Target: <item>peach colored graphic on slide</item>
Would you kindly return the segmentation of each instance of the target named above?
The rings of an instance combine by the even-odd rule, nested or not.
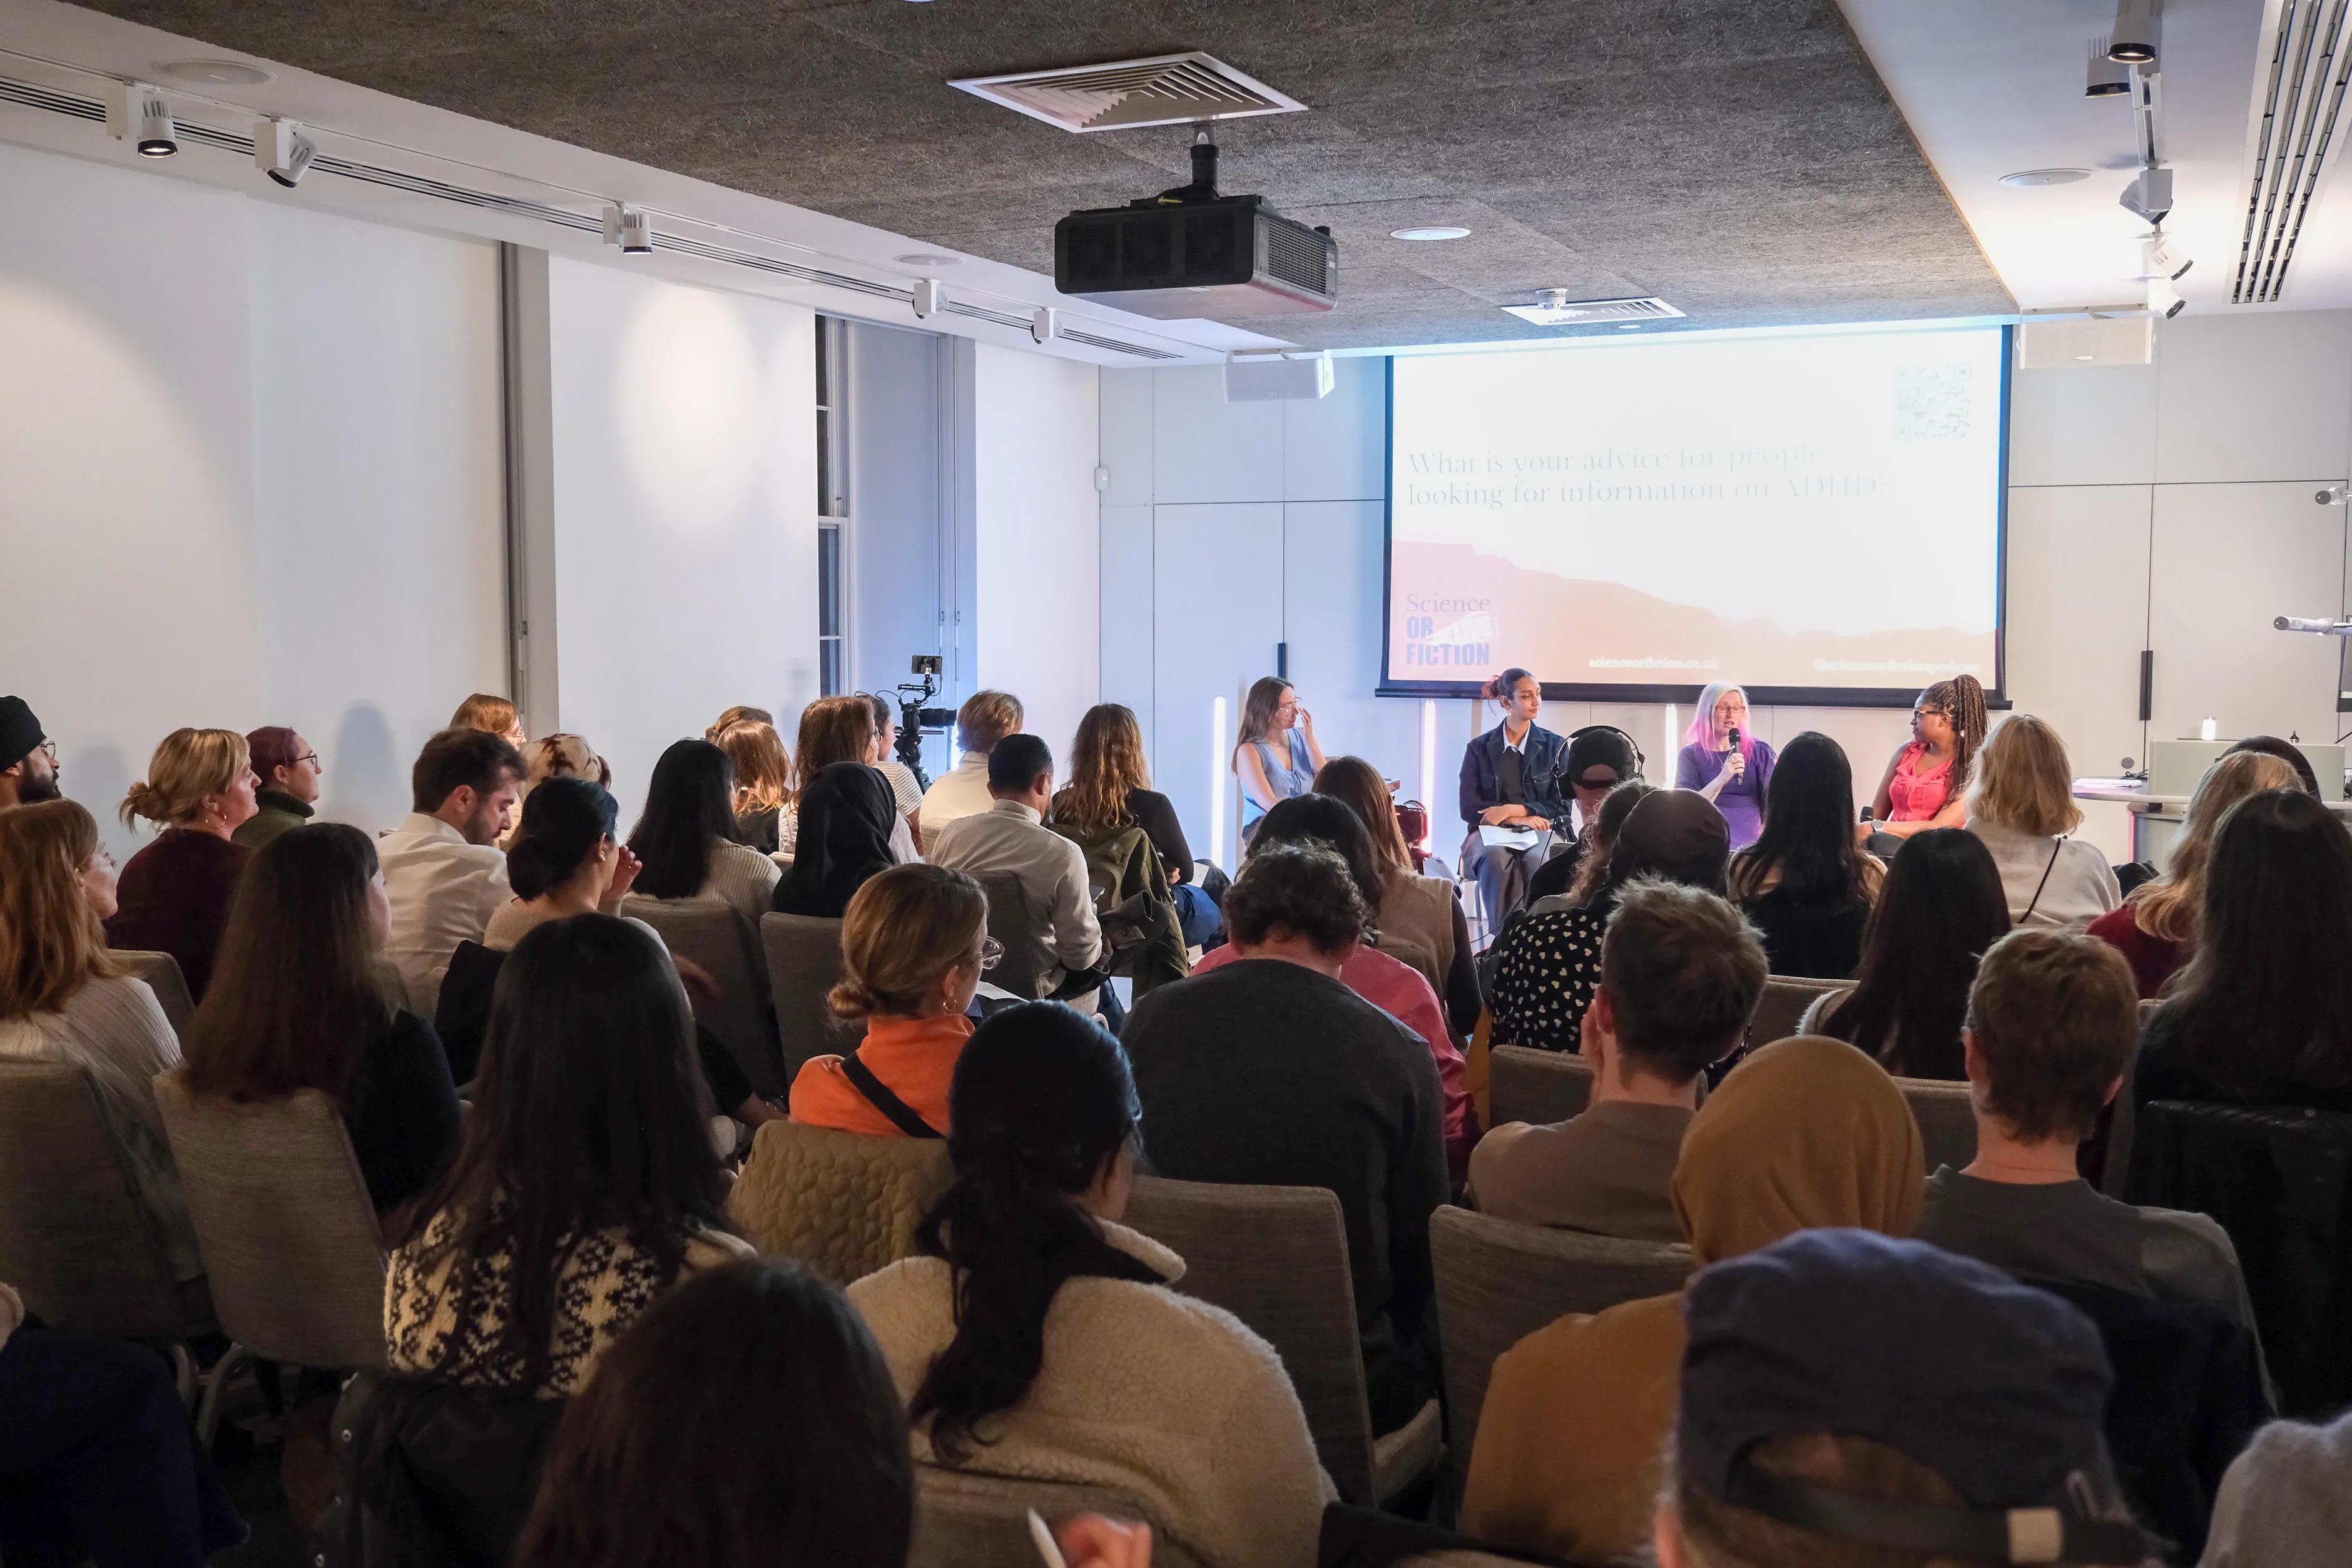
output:
[[[1529,668],[1549,682],[1696,686],[1727,676],[1761,686],[1872,687],[1913,690],[1951,673],[1967,672],[1992,683],[1994,635],[1954,626],[1851,634],[1782,631],[1765,616],[1733,619],[1617,584],[1528,571],[1466,546],[1399,542],[1394,546],[1389,674],[1393,680],[1478,681],[1511,665]]]

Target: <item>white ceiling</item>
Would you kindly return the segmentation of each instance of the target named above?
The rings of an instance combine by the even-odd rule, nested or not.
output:
[[[2147,226],[2116,202],[2137,166],[2128,99],[2083,97],[2088,40],[2112,30],[2114,0],[1840,0],[1853,28],[1996,270],[2024,310],[2059,310],[2144,301],[2137,241]],[[2280,305],[2242,307],[2228,301],[2244,225],[2243,194],[2260,43],[2278,0],[2167,0],[2162,25],[2160,152],[2175,171],[2176,207],[2165,226],[2197,263],[2178,286],[2193,313],[2352,306],[2352,205],[2332,166],[2318,186]],[[2007,173],[2052,166],[2091,168],[2091,177],[2072,184],[2018,190],[1998,183]],[[2330,164],[2352,152],[2339,142]]]

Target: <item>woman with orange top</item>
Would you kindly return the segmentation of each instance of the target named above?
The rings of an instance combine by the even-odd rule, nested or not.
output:
[[[917,863],[893,868],[868,879],[847,904],[842,929],[845,977],[828,997],[837,1016],[866,1019],[866,1039],[847,1055],[814,1057],[802,1067],[792,1087],[788,1110],[795,1121],[882,1136],[945,1137],[949,1131],[949,1091],[958,1059],[974,1026],[967,1016],[984,970],[995,962],[998,951],[987,933],[987,900],[982,886],[967,874]]]

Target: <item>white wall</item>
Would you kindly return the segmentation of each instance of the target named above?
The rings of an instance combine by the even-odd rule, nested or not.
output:
[[[2147,738],[2190,734],[2210,713],[2225,737],[2265,731],[2332,741],[2336,667],[2333,640],[2272,632],[2273,615],[2334,615],[2344,603],[2346,511],[2312,505],[2311,491],[2352,471],[2352,311],[2183,317],[2160,326],[2152,366],[2015,372],[2012,397],[2006,655],[2011,698],[2057,725],[2079,774],[2109,773],[2145,755]],[[1384,433],[1384,361],[1339,359],[1336,391],[1321,402],[1225,404],[1217,369],[1106,371],[1102,387],[1103,691],[1144,714],[1156,774],[1200,839],[1209,838],[1211,704],[1224,696],[1232,716],[1250,679],[1273,671],[1274,644],[1287,641],[1291,678],[1315,716],[1326,753],[1359,752],[1422,795],[1421,703],[1370,696],[1379,680]],[[1865,797],[1908,728],[1902,710],[1759,709],[1756,731],[1777,745],[1811,728],[1842,742]],[[1546,723],[1562,731],[1610,722],[1633,733],[1662,776],[1680,744],[1658,705],[1552,703]],[[1452,797],[1463,742],[1495,721],[1478,703],[1441,703],[1432,804],[1442,853],[1459,844]],[[2091,806],[2084,832],[2118,861],[2128,852],[2123,807]],[[2137,721],[2139,651],[2155,648],[2154,722]],[[1223,841],[1231,853],[1238,805],[1229,786]]]
[[[1020,351],[979,344],[971,356],[971,505],[976,556],[977,686],[1015,692],[1024,703],[1026,729],[1048,741],[1061,767],[1077,721],[1087,709],[1103,699],[1097,605],[1107,616],[1127,615],[1130,607],[1108,603],[1100,578],[1099,501],[1093,477],[1100,456],[1098,371],[1091,365]]]
[[[493,247],[324,216],[167,177],[0,145],[0,180],[15,218],[0,259],[0,574],[14,591],[0,624],[0,689],[25,696],[59,745],[67,793],[92,808],[120,852],[136,842],[114,823],[114,807],[163,735],[177,726],[295,725],[323,752],[330,813],[377,827],[406,809],[406,761],[466,692],[503,683]]]
[[[814,312],[803,307],[633,276],[622,268],[555,258],[549,268],[554,498],[553,576],[560,626],[558,686],[560,727],[583,735],[610,762],[625,826],[635,816],[653,763],[672,741],[700,734],[726,706],[742,702],[772,709],[789,736],[800,708],[817,694]]]

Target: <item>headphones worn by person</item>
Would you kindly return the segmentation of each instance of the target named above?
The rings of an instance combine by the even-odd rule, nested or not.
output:
[[[1570,733],[1566,739],[1570,748],[1578,739],[1589,733],[1608,733],[1619,736],[1632,752],[1635,759],[1635,767],[1630,778],[1633,780],[1645,780],[1646,758],[1640,745],[1630,733],[1616,726],[1606,724],[1595,724],[1583,727]]]

